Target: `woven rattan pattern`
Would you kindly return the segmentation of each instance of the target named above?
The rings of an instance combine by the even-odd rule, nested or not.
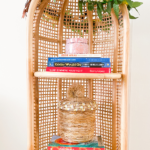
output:
[[[119,79],[117,81],[117,134],[118,132],[117,141],[117,149],[120,150],[121,150],[121,93],[122,81],[123,80]],[[124,42],[123,33],[124,26],[123,23],[123,16],[120,10],[119,23],[119,37],[118,52],[118,63],[117,67],[118,73],[122,73],[123,55],[123,40]]]
[[[93,100],[95,100],[97,102],[98,106],[98,108],[96,112],[96,129],[95,134],[98,135],[96,136],[101,135],[105,144],[106,149],[112,150],[112,101],[113,97],[112,93],[113,87],[113,80],[109,79],[94,79],[93,82]],[[110,58],[111,62],[111,69],[113,72],[113,66],[114,46],[114,25],[113,25],[111,16],[105,15],[104,14],[104,18],[102,22],[100,22],[99,23],[98,18],[96,10],[93,14],[93,19],[97,19],[96,25],[97,24],[96,32],[95,32],[93,37],[93,41],[95,41],[93,44],[93,53],[96,54],[101,54],[102,56],[103,57]]]
[[[57,106],[58,102],[57,95],[58,90],[57,85],[57,79],[53,78],[50,79],[46,78],[39,78],[38,81],[34,78],[33,82],[34,88],[34,138],[35,144],[34,146],[35,150],[46,150],[49,142],[52,135],[57,134],[57,123],[58,117]],[[98,109],[96,112],[96,116],[95,135],[102,135],[105,145],[107,150],[112,150],[112,98],[113,80],[109,79],[94,79],[92,83],[93,89],[93,100],[95,100],[98,105]],[[58,23],[57,19],[53,18],[51,19],[44,15],[44,11],[41,17],[39,26],[38,51],[38,70],[35,67],[35,43],[36,37],[33,38],[33,60],[34,58],[33,66],[33,70],[39,71],[44,71],[47,65],[47,57],[57,57],[58,53]],[[113,64],[114,42],[113,40],[114,36],[114,30],[113,25],[112,18],[106,15],[105,19],[107,19],[102,21],[107,23],[108,25],[101,26],[99,21],[97,20],[96,10],[93,14],[93,18],[101,30],[96,29],[93,38],[93,53],[98,53],[102,54],[102,57],[110,57],[112,65],[112,72],[113,70]],[[83,24],[84,31],[78,23],[79,29],[74,33],[75,25],[67,26],[67,20],[65,21],[66,23],[63,28],[63,53],[65,53],[65,40],[68,38],[77,37],[81,36],[88,39],[88,24],[85,16],[85,24]],[[84,96],[88,96],[89,89],[88,88],[88,80],[83,80],[69,79],[65,78],[67,79],[62,79],[62,91],[61,95],[62,99],[66,98],[67,88],[74,82],[80,82],[84,87]],[[117,85],[117,135],[117,149],[120,150],[120,119],[121,121],[120,115],[121,91],[120,93],[121,85],[121,80],[118,80]],[[79,23],[82,19],[83,20],[78,8],[77,0],[69,1],[69,3],[66,12],[68,12],[66,18],[73,15]],[[123,27],[120,22],[119,33],[119,39],[118,68],[118,72],[121,73],[122,65],[122,41],[123,43],[122,31]],[[50,0],[45,9],[50,12],[52,8],[57,11],[58,16],[61,11],[62,7],[64,1],[56,1],[56,3]],[[38,15],[39,11],[38,8],[35,10],[33,30],[33,34],[35,34],[36,26],[36,22]],[[72,14],[71,10],[76,10]],[[86,13],[85,8],[82,12]],[[57,14],[55,11],[53,13]],[[36,89],[38,85],[38,90]]]

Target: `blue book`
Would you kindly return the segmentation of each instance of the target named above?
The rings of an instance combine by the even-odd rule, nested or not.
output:
[[[51,67],[97,67],[110,68],[111,67],[111,63],[109,62],[48,62],[48,65],[46,66]]]
[[[48,63],[51,62],[110,62],[110,58],[105,58],[91,57],[48,57]]]

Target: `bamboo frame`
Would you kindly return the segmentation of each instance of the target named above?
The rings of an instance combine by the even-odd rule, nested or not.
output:
[[[124,51],[123,64],[123,69],[122,86],[122,107],[121,117],[122,115],[121,124],[121,150],[127,150],[128,148],[128,90],[129,74],[129,45],[129,41],[130,33],[129,35],[130,30],[129,27],[130,27],[128,11],[126,6],[125,5],[121,5],[120,8],[124,17],[123,19],[124,25],[124,40],[123,47]]]
[[[30,150],[34,150],[34,119],[33,115],[34,116],[33,112],[34,108],[33,103],[33,84],[30,83],[33,83],[33,67],[32,63],[33,65],[32,52],[32,44],[33,32],[32,28],[33,24],[33,18],[36,7],[38,2],[36,0],[32,0],[29,8],[28,23],[28,31],[27,29],[28,33],[28,120],[29,118],[28,123],[28,140],[27,149]]]
[[[116,104],[117,102],[116,98],[117,84],[117,80],[113,80],[113,96],[112,111],[113,115],[112,118],[112,149],[115,150],[116,148],[116,135],[117,137],[116,129],[117,117],[116,110],[117,112],[116,108]],[[118,48],[118,41],[119,43],[118,34],[118,30],[119,26],[118,24],[118,20],[113,9],[112,8],[111,15],[112,17],[114,22],[114,26],[115,30],[114,29],[115,35],[115,43],[114,41],[115,45],[114,60],[113,73],[117,73],[117,64]]]
[[[33,80],[34,76],[37,77],[46,77],[50,78],[53,77],[60,78],[60,81],[58,83],[60,91],[58,93],[60,94],[61,88],[61,79],[63,78],[90,79],[89,85],[89,89],[92,89],[92,83],[90,80],[95,79],[117,79],[122,78],[122,93],[121,116],[121,150],[127,150],[128,148],[128,70],[129,60],[128,62],[129,56],[129,20],[128,13],[127,9],[125,5],[121,5],[120,7],[123,17],[124,28],[123,29],[124,35],[123,50],[124,48],[123,59],[123,73],[122,75],[118,73],[117,72],[116,63],[117,65],[117,61],[118,60],[114,59],[114,69],[112,74],[81,74],[77,76],[74,74],[59,73],[38,72],[37,64],[38,60],[37,51],[36,54],[35,59],[36,63],[35,68],[33,70],[33,60],[34,62],[32,55],[33,48],[32,47],[32,42],[33,36],[36,40],[36,51],[38,48],[38,41],[39,39],[43,39],[50,42],[54,42],[59,44],[59,53],[62,53],[62,43],[66,43],[65,42],[62,38],[62,33],[59,33],[59,37],[58,40],[44,37],[38,35],[38,27],[40,19],[40,16],[49,0],[43,0],[43,1],[39,8],[39,14],[38,18],[36,25],[36,31],[34,35],[33,32],[33,19],[34,15],[38,2],[37,0],[32,0],[30,6],[28,16],[28,120],[28,150],[32,150],[36,149],[38,150],[38,142],[37,143],[36,147],[34,144],[34,136],[35,136],[37,137],[37,142],[38,140],[38,133],[37,131],[36,135],[34,135],[34,107],[33,98],[34,90],[36,90],[37,94],[36,101],[37,99],[37,104],[36,108],[38,113],[38,78],[36,78],[36,85],[37,83],[36,89],[33,89]],[[113,116],[112,120],[113,124],[112,131],[112,140],[113,138],[112,145],[112,149],[115,150],[116,148],[116,127],[115,129],[116,123],[116,107],[115,102],[116,104],[115,98],[116,96],[114,93],[113,97],[113,107],[112,105],[113,112]],[[115,27],[115,36],[116,34],[115,43],[115,48],[116,54],[115,52],[114,58],[117,58],[117,53],[118,49],[117,45],[119,36],[117,35],[118,29],[118,24],[117,20],[114,15],[114,13],[112,10],[112,17],[114,21]],[[103,40],[97,40],[93,41],[93,32],[89,33],[89,44],[91,49],[92,47],[92,43],[96,43],[109,41],[113,41],[113,39]],[[90,21],[92,18],[90,13],[88,11],[89,21],[89,30],[92,30],[92,22]],[[113,80],[113,94],[116,90],[116,84],[117,80]],[[60,25],[62,24],[63,17],[63,13],[61,18],[59,24]],[[88,94],[91,98],[93,94],[92,92]],[[59,27],[59,31],[61,31],[62,26],[60,26]],[[38,131],[38,123],[38,121],[36,126],[37,130]],[[66,4],[63,5],[68,5],[66,0],[65,2]],[[65,6],[64,7],[63,12],[65,11]],[[36,72],[32,71],[34,70],[35,69]],[[60,95],[58,95],[59,99]],[[92,51],[89,52],[92,53]]]
[[[93,24],[92,15],[92,11],[89,11],[87,8],[87,12],[89,27],[89,32],[90,30],[89,35],[89,53],[91,53],[92,55],[93,51],[92,53],[93,41],[92,43],[93,39]],[[93,93],[92,88],[93,90],[92,85],[92,79],[89,79],[88,87],[89,86],[88,88],[90,92],[89,93],[89,98],[93,99]],[[88,4],[87,7],[88,9]]]
[[[33,81],[33,70],[32,63],[33,65],[32,50],[32,39],[34,35],[33,34],[33,29],[32,31],[33,25],[33,19],[35,10],[38,3],[38,1],[34,0],[32,0],[29,8],[28,23],[28,90],[28,108],[29,106],[28,114],[29,118],[28,125],[28,137],[29,135],[28,142],[28,150],[34,150],[34,113],[33,96],[33,85],[31,84]],[[40,17],[44,9],[46,4],[47,4],[48,0],[43,0],[43,1],[40,7],[40,12],[37,20],[38,20],[36,25],[37,25],[36,29],[38,34],[39,28],[38,24],[39,26]],[[39,38],[37,34],[35,36],[36,41],[35,50],[39,49],[38,48],[38,38]],[[37,70],[38,57],[38,53],[36,53],[35,60],[36,61],[35,70]],[[37,80],[39,79],[36,79],[36,93],[38,93],[38,89]],[[37,105],[38,107],[38,94],[37,95],[37,99],[36,97]],[[37,141],[38,139],[38,131],[36,137],[37,137]],[[38,141],[37,143],[37,148],[35,149],[38,149]],[[38,121],[37,123],[37,128],[38,126]],[[38,112],[38,108],[37,106],[37,110]]]

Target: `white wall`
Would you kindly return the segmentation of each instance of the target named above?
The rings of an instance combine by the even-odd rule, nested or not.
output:
[[[130,90],[129,109],[129,150],[139,150],[143,149],[150,150],[150,145],[149,147],[150,139],[150,16],[149,18],[150,10],[150,1],[148,0],[142,0],[145,4],[139,8],[140,15],[139,19],[131,21],[131,41],[130,46],[131,44],[130,53],[130,86]]]
[[[27,98],[26,75],[26,21],[23,19],[21,19],[22,14],[22,10],[26,1],[26,0],[4,0],[0,2],[0,150],[27,150]]]
[[[10,0],[4,1],[0,3],[0,19],[1,17],[0,26],[0,150],[27,150],[27,96],[26,73],[26,20],[21,19],[22,10],[26,1],[27,0],[16,0],[14,1]],[[150,133],[150,80],[149,76],[150,72],[150,30],[150,21],[149,17],[150,11],[150,0],[143,0],[144,5],[139,8],[140,18],[131,22],[131,38],[130,61],[130,86],[129,115],[129,150],[134,150],[149,149]]]

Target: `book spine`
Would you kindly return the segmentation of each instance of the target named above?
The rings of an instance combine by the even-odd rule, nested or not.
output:
[[[94,57],[96,58],[92,57],[78,57],[80,58],[76,57],[49,57],[48,59],[48,63],[53,62],[110,62],[110,58],[98,58]]]
[[[109,68],[110,67],[110,63],[108,62],[109,63],[103,62],[80,62],[76,63],[72,62],[64,63],[66,62],[49,62],[47,66],[50,67],[98,67]]]
[[[101,54],[59,54],[58,57],[101,57]]]
[[[48,146],[48,149],[46,150],[105,150],[105,148],[94,148],[80,147],[54,147]]]
[[[94,68],[80,67],[81,68],[77,67],[48,67],[47,66],[46,71],[53,72],[61,72],[76,73],[111,73],[111,68]]]

